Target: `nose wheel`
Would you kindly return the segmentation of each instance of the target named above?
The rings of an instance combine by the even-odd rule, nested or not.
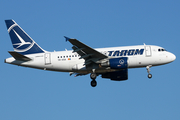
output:
[[[150,65],[146,67],[148,73],[148,77],[149,79],[152,78],[152,74],[150,74],[150,67],[152,67],[152,65]]]
[[[94,87],[96,87],[97,83],[95,79],[94,78],[91,82],[91,86]]]
[[[97,75],[96,73],[91,73],[90,78],[91,76],[92,82],[91,80],[91,85],[92,87],[96,87],[97,83],[95,79],[96,79]]]
[[[148,77],[149,79],[152,78],[152,74],[148,74]]]

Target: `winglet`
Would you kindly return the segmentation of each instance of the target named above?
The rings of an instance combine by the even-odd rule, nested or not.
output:
[[[69,38],[65,36],[64,36],[67,42],[68,41],[69,41],[70,38]]]

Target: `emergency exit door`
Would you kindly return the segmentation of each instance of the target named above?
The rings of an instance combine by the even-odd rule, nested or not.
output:
[[[45,58],[45,65],[51,64],[51,54],[49,53],[45,53],[44,60]]]

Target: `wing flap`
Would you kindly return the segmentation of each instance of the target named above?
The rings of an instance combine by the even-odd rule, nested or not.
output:
[[[74,46],[71,48],[75,51],[72,52],[76,52],[81,56],[85,55],[86,54],[82,51],[82,47],[80,51],[80,48],[78,48],[75,46]]]

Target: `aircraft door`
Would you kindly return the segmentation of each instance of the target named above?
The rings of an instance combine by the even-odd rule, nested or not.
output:
[[[146,57],[150,57],[152,55],[151,52],[151,46],[145,46],[145,49]]]
[[[45,65],[51,64],[51,54],[49,53],[45,53],[44,57],[45,61]]]

